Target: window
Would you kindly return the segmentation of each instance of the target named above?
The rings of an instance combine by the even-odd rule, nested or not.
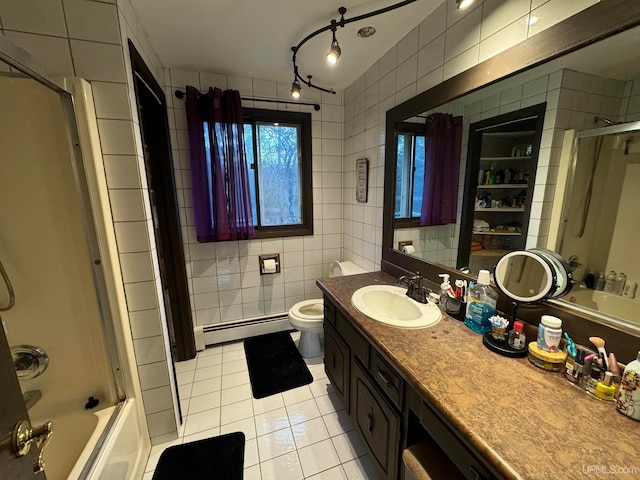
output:
[[[417,125],[411,128],[401,128],[398,134],[398,142],[396,176],[395,209],[395,219],[409,220],[419,218],[421,214],[424,179],[425,157],[425,145],[424,126]]]
[[[291,112],[256,109],[243,109],[244,119],[244,136],[251,187],[251,196],[256,238],[302,235],[309,235],[313,234],[311,134],[311,115],[307,113]]]

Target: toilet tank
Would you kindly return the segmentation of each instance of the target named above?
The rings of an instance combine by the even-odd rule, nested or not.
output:
[[[331,265],[330,277],[334,277],[352,275],[356,274],[367,273],[367,271],[350,261],[342,261],[334,260]]]

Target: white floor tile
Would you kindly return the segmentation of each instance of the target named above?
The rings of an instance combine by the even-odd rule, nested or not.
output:
[[[319,380],[325,378],[327,378],[323,363],[318,363],[320,364],[308,365],[309,370],[313,376],[314,380]]]
[[[240,350],[244,351],[244,341],[238,341],[236,342],[230,343],[222,345],[222,352],[223,354],[235,351]]]
[[[243,361],[246,367],[246,356],[244,348],[239,349],[223,353],[223,363],[227,363],[239,361]]]
[[[197,358],[196,358],[185,361],[179,362],[175,362],[175,370],[177,374],[187,371],[196,369]]]
[[[246,384],[238,386],[227,388],[221,392],[222,394],[221,399],[222,405],[226,405],[238,402],[243,400],[252,399],[252,392],[250,384]]]
[[[159,459],[161,455],[164,451],[168,447],[181,444],[183,442],[179,437],[178,439],[168,442],[153,446],[151,448],[145,471],[153,471],[157,465]]]
[[[222,366],[222,371],[223,375],[241,372],[248,372],[247,364],[245,360],[239,360],[228,362],[225,361]]]
[[[192,390],[193,384],[186,384],[184,385],[178,385],[178,394],[180,399],[185,399],[190,397],[192,393]]]
[[[202,368],[199,368],[195,371],[194,382],[200,381],[217,377],[221,377],[222,373],[222,365],[214,365],[206,367]]]
[[[220,434],[223,434],[236,432],[240,432],[244,433],[246,439],[253,439],[257,437],[256,430],[253,415],[251,417],[224,425],[221,425],[220,430]]]
[[[254,413],[257,414],[266,412],[280,408],[282,408],[285,406],[284,401],[281,394],[276,394],[260,399],[253,399]]]
[[[222,356],[221,352],[216,354],[212,354],[206,356],[198,357],[197,362],[197,367],[198,369],[222,364]]]
[[[321,418],[319,417],[314,419],[310,420],[294,425],[291,427],[297,449],[300,449],[316,443],[320,442],[329,438],[329,434]]]
[[[354,429],[353,425],[347,414],[344,410],[339,410],[339,411],[326,414],[322,416],[324,422],[331,437],[350,431]]]
[[[222,378],[222,388],[225,389],[236,386],[250,383],[248,372],[239,372],[235,373],[226,375]]]
[[[349,480],[377,480],[380,478],[368,454],[354,460],[341,464]]]
[[[176,377],[178,386],[193,383],[196,370],[192,369],[193,370],[188,370],[180,372],[176,372]]]
[[[221,407],[221,425],[224,425],[238,421],[246,418],[253,417],[253,408],[251,399],[240,401],[229,405],[225,405]]]
[[[183,444],[206,439],[221,435],[219,426],[214,428],[205,430],[194,434],[188,435],[183,437]]]
[[[323,395],[327,395],[334,392],[333,387],[330,382],[326,377],[322,379],[316,380],[309,385],[309,389],[310,388],[314,397],[318,397]]]
[[[195,382],[194,383],[191,390],[191,397],[193,397],[221,390],[222,377],[214,377],[216,378]]]
[[[246,439],[245,443],[244,464],[245,469],[252,466],[260,464],[259,463],[258,446],[257,441],[254,437],[253,439]]]
[[[293,425],[299,423],[313,419],[322,416],[314,398],[291,405],[287,405],[286,408],[290,423]]]
[[[312,399],[313,397],[311,390],[307,385],[283,392],[282,391],[282,396],[286,405],[290,405],[301,402],[307,400]]]
[[[260,469],[260,465],[255,465],[244,469],[243,476],[243,480],[262,480],[262,477]]]
[[[289,419],[285,408],[280,408],[275,410],[271,410],[267,412],[255,415],[254,420],[255,422],[256,432],[258,436],[270,433],[290,426]]]
[[[334,412],[339,410],[343,410],[343,406],[338,399],[335,393],[330,394],[322,396],[315,398],[316,403],[322,415]]]
[[[199,358],[211,355],[221,354],[222,352],[222,346],[220,345],[216,345],[214,346],[208,346],[205,350],[198,352],[197,356],[199,360]]]
[[[340,460],[336,453],[331,440],[328,439],[300,449],[298,449],[298,454],[302,468],[305,477],[311,476],[334,467],[340,464]]]
[[[331,440],[342,464],[364,455],[367,453],[367,449],[354,430],[350,431],[352,432],[345,433],[332,437]]]
[[[215,392],[211,393],[193,397],[190,401],[188,413],[190,415],[221,406],[221,394],[220,390]]]
[[[184,434],[186,436],[220,426],[220,408],[214,408],[202,412],[187,416],[186,419]]]
[[[295,452],[296,449],[293,434],[290,428],[286,428],[264,435],[258,437],[258,448],[261,461],[265,461],[291,452]]]
[[[341,465],[324,471],[316,475],[311,476],[305,478],[308,480],[349,480],[346,475]]]
[[[260,468],[262,476],[261,480],[301,480],[304,478],[298,455],[294,452],[292,452],[260,463]]]

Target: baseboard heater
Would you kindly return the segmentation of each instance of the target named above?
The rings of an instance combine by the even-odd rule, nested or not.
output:
[[[240,340],[259,335],[281,331],[293,330],[286,315],[279,314],[271,316],[248,319],[201,327],[205,345],[212,345]],[[198,328],[195,328],[196,338],[198,335]]]

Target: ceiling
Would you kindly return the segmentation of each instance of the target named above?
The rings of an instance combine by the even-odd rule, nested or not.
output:
[[[269,80],[292,82],[293,78],[291,47],[297,44],[309,34],[329,24],[332,19],[339,20],[338,7],[347,7],[345,20],[395,4],[399,0],[274,0],[130,0],[140,22],[165,67],[211,72]],[[305,43],[298,52],[297,59],[300,76],[313,75],[313,84],[342,90],[352,83],[384,54],[431,13],[443,0],[416,0],[415,2],[384,14],[348,24],[337,30],[336,36],[342,50],[342,55],[337,65],[329,66],[324,57],[331,44],[331,31],[324,32]],[[368,39],[359,38],[356,33],[362,26],[373,26],[377,33]]]

